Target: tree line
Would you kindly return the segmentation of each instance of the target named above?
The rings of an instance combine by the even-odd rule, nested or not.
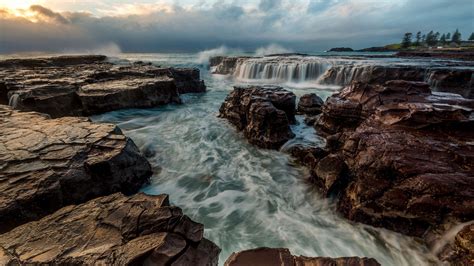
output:
[[[427,45],[430,46],[434,46],[439,44],[444,45],[452,43],[461,44],[462,36],[458,29],[457,29],[451,36],[451,33],[443,34],[442,35],[438,32],[431,31],[426,34],[422,34],[420,31],[418,31],[413,41],[413,34],[409,32],[405,34],[402,40],[401,45],[402,48],[407,48],[413,46],[423,46]],[[474,33],[472,33],[468,40],[470,41],[474,41]]]

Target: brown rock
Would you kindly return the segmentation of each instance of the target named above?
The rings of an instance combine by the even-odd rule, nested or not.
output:
[[[320,97],[313,93],[309,94],[307,94],[302,96],[299,101],[298,103],[298,107],[297,111],[301,114],[306,114],[304,115],[312,116],[320,114],[322,112],[321,109],[324,103],[324,102]]]
[[[225,266],[246,266],[250,265],[259,266],[334,266],[338,265],[357,266],[375,266],[380,265],[375,259],[352,257],[339,258],[313,257],[315,258],[293,256],[288,249],[280,248],[257,248],[257,249],[242,251],[237,253],[233,253],[225,262]]]
[[[123,135],[116,126],[109,124],[95,124],[84,118],[75,118],[69,117],[57,119],[50,119],[38,113],[13,111],[10,107],[0,105],[0,119],[2,126],[0,133],[0,197],[0,232],[5,232],[16,226],[29,221],[38,219],[66,205],[82,203],[92,198],[120,191],[127,194],[137,192],[142,185],[146,183],[151,174],[151,168],[149,164],[132,141]]]
[[[340,191],[343,187],[347,185],[348,178],[347,167],[340,155],[334,154],[330,154],[319,161],[314,169],[314,179],[325,195],[329,195],[335,191]]]
[[[128,198],[118,193],[108,196],[95,199],[83,204],[68,206],[35,222],[31,222],[18,227],[7,233],[0,235],[0,261],[6,264],[24,264],[113,265],[165,265],[174,264],[178,261],[185,259],[192,258],[193,265],[217,265],[217,260],[220,249],[211,242],[203,238],[203,225],[193,222],[182,213],[181,209],[169,205],[167,195],[153,196],[138,194]]]
[[[349,219],[390,229],[410,235],[421,236],[429,229],[449,219],[460,222],[465,222],[474,218],[474,152],[472,145],[474,138],[474,122],[472,114],[473,100],[468,100],[453,94],[431,93],[427,84],[402,81],[390,81],[383,86],[357,83],[348,87],[327,100],[317,127],[327,134],[336,133],[328,144],[328,148],[334,156],[341,156],[346,165],[351,178],[346,186],[342,186],[342,196],[338,204],[339,210]],[[317,164],[334,169],[325,164],[323,159]]]
[[[36,111],[48,114],[54,118],[66,116],[86,116],[126,108],[146,108],[171,103],[180,103],[179,93],[203,92],[207,89],[199,76],[199,69],[173,68],[162,68],[143,63],[139,64],[117,65],[106,62],[106,56],[76,56],[33,59],[17,59],[0,61],[0,103],[6,104],[10,102],[14,108],[25,111]]]
[[[295,100],[296,96],[291,92],[284,90],[280,87],[256,87],[242,88],[236,87],[228,96],[220,109],[220,117],[225,118],[239,129],[244,131],[244,134],[250,142],[260,147],[273,149],[277,149],[290,139],[294,137],[289,125],[294,120],[295,110]]]

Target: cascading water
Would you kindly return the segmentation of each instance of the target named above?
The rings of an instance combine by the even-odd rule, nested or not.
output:
[[[116,123],[148,156],[148,160],[156,169],[149,186],[143,188],[144,192],[150,194],[170,193],[170,200],[195,221],[203,223],[205,227],[205,236],[221,247],[220,264],[233,252],[264,246],[289,248],[293,254],[309,256],[364,256],[376,258],[382,265],[436,265],[437,260],[423,245],[411,238],[385,230],[350,222],[337,214],[334,202],[320,196],[306,180],[307,170],[294,164],[290,157],[278,151],[262,150],[251,145],[234,128],[217,116],[220,105],[235,84],[233,80],[217,75],[210,75],[205,67],[200,69],[209,91],[204,94],[189,94],[181,96],[185,104],[164,106],[160,108],[123,110],[92,117],[96,121]],[[134,61],[151,61],[161,66],[195,67],[196,58],[189,55],[127,55],[122,57]],[[303,142],[319,146],[323,145],[313,128],[306,126],[298,115],[299,124],[292,127],[297,137],[289,145]],[[314,83],[311,88],[289,88],[298,96],[313,92],[326,99],[336,90]],[[268,77],[289,76],[275,73],[284,73],[267,67]],[[247,73],[264,72],[264,67],[256,67]]]
[[[9,102],[9,106],[13,107],[11,108],[16,108],[18,106],[19,94],[16,94],[16,93],[11,96],[10,95]]]
[[[294,83],[310,81],[315,81],[331,67],[331,65],[328,61],[321,58],[312,57],[310,58],[286,58],[272,57],[270,58],[244,59],[238,60],[234,74],[235,77],[240,80],[269,80],[277,82],[294,82]]]

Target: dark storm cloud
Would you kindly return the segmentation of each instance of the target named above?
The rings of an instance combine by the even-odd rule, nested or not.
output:
[[[350,46],[357,48],[398,42],[404,32],[430,31],[451,32],[458,27],[465,36],[473,30],[473,19],[474,1],[468,0],[449,1],[445,0],[418,1],[332,0],[293,1],[285,0],[273,1],[262,0],[253,5],[244,6],[235,1],[221,1],[207,8],[186,8],[173,4],[166,9],[146,6],[131,14],[110,14],[100,17],[85,12],[59,12],[39,6],[34,6],[29,10],[38,16],[33,20],[13,16],[5,10],[0,10],[0,53],[22,51],[53,51],[86,50],[116,44],[124,51],[139,52],[174,51],[196,51],[223,45],[251,50],[270,43],[279,43],[295,50],[322,50],[335,46]]]

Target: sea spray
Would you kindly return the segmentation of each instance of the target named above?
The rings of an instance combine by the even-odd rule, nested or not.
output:
[[[437,261],[424,246],[411,238],[390,231],[350,222],[339,215],[333,200],[322,198],[305,179],[309,170],[296,166],[290,157],[280,152],[259,149],[248,143],[243,136],[227,123],[217,117],[218,108],[237,81],[208,74],[208,69],[201,66],[202,75],[208,87],[208,92],[204,94],[183,95],[184,105],[171,105],[145,110],[123,110],[92,117],[96,121],[117,123],[127,136],[131,137],[140,148],[148,151],[150,164],[162,170],[156,172],[149,185],[142,190],[150,194],[169,193],[172,203],[181,207],[188,216],[205,225],[205,236],[222,248],[220,259],[221,265],[232,252],[264,246],[289,248],[294,254],[309,256],[364,256],[376,258],[382,265],[433,265]],[[187,59],[190,66],[194,66],[198,56],[177,55],[164,58],[162,54],[154,57],[133,55],[133,60],[147,58],[154,62],[178,62],[181,67]],[[297,141],[322,145],[317,138],[311,140],[312,128],[305,128],[300,116],[298,126],[294,127]],[[314,83],[311,88],[291,89],[298,96],[313,92],[325,98],[335,91]]]

